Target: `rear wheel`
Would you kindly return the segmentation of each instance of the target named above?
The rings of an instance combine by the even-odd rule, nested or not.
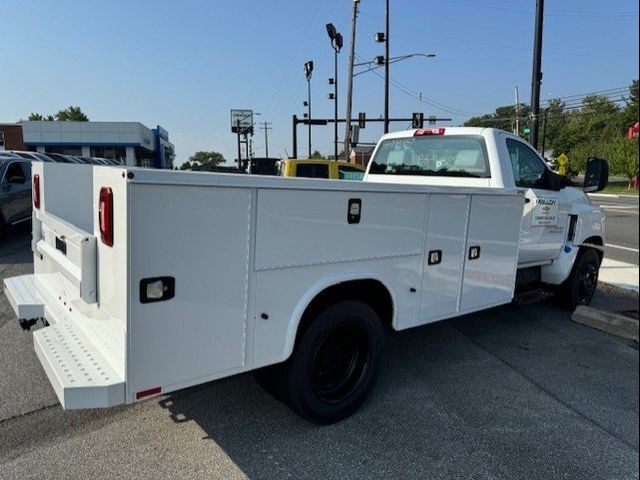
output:
[[[582,252],[577,259],[571,274],[565,283],[560,293],[562,302],[567,308],[574,309],[580,305],[589,305],[592,300],[597,288],[598,279],[600,264],[600,255],[594,249],[587,249]]]
[[[357,301],[344,301],[329,307],[317,316],[299,338],[293,353],[287,362],[259,372],[257,376],[260,383],[279,399],[290,405],[298,414],[315,423],[328,424],[341,420],[350,415],[364,402],[376,379],[383,350],[384,336],[383,328],[375,311],[365,304]]]

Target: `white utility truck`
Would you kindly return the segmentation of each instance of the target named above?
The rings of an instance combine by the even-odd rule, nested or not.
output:
[[[330,423],[351,414],[363,402],[374,383],[380,363],[385,327],[401,330],[511,302],[515,291],[525,192],[516,188],[479,188],[489,186],[439,186],[301,179],[56,164],[33,164],[33,230],[34,274],[5,279],[5,293],[24,327],[42,317],[47,325],[33,333],[35,351],[64,409],[107,407],[128,403],[254,369],[260,383],[304,417],[318,423]],[[471,138],[486,161],[498,154],[491,131],[457,138],[455,134],[442,156],[470,163]],[[385,173],[370,171],[368,180],[393,178],[396,153],[386,136],[376,150],[372,166],[386,162]],[[414,131],[403,133],[406,144],[433,141],[437,136]],[[558,255],[566,270],[566,250],[560,247]],[[582,233],[586,222],[579,221],[574,230]],[[581,248],[569,239],[560,243]]]

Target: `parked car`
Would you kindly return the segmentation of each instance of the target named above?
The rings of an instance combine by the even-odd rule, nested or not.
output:
[[[319,178],[332,179],[357,180],[362,180],[366,167],[342,161],[338,161],[318,159],[283,159],[280,164],[280,176],[289,177]]]
[[[47,153],[46,155],[51,158],[56,162],[59,163],[81,164],[85,163],[84,162],[73,156],[69,155],[65,155],[54,153]]]
[[[33,161],[53,162],[55,161],[43,153],[39,152],[23,151],[11,151],[22,158]]]
[[[6,228],[29,220],[31,219],[31,169],[30,162],[23,159],[19,156],[11,157],[0,155],[0,238]]]

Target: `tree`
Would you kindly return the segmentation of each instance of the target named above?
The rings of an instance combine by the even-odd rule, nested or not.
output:
[[[633,177],[638,175],[639,165],[639,146],[637,140],[630,140],[624,137],[619,137],[614,139],[609,143],[605,157],[609,162],[612,174],[624,176],[629,180],[629,188],[631,188]]]
[[[28,120],[33,121],[90,121],[86,114],[82,112],[81,108],[78,106],[71,106],[67,108],[59,110],[55,115],[43,115],[39,113],[30,113]]]
[[[189,160],[181,165],[180,170],[208,171],[215,171],[225,160],[221,153],[213,151],[199,151],[189,157]]]
[[[325,157],[317,150],[315,150],[312,154],[310,158],[313,159],[325,159]]]
[[[520,104],[518,107],[518,114],[516,115],[516,105],[506,105],[502,107],[498,107],[494,113],[490,113],[476,117],[472,117],[464,123],[464,127],[474,127],[497,128],[510,132],[514,129],[516,122],[516,116],[520,121],[520,127],[527,125],[527,120],[531,111],[530,105]]]
[[[43,116],[42,114],[36,113],[30,113],[28,119],[30,121],[51,121],[55,120],[54,116],[50,115]]]
[[[58,121],[88,121],[89,119],[86,114],[84,114],[79,106],[69,106],[68,108],[60,110],[55,114],[55,119]]]

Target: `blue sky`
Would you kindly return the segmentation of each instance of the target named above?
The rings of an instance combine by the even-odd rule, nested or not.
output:
[[[306,93],[303,63],[314,59],[316,66],[312,80],[314,116],[334,116],[327,78],[333,75],[332,53],[324,25],[332,21],[347,40],[352,0],[192,1],[55,1],[0,0],[0,45],[4,45],[0,71],[0,123],[26,118],[30,112],[52,113],[69,105],[80,105],[92,120],[139,121],[150,127],[159,124],[169,130],[180,163],[196,150],[218,150],[230,161],[235,158],[235,137],[230,133],[229,108],[250,108],[262,114],[255,120],[272,122],[270,155],[285,155],[285,148],[291,154],[291,114],[303,114]],[[436,59],[413,58],[392,66],[391,78],[412,92],[422,92],[425,103],[393,86],[391,93],[391,114],[405,117],[416,111],[454,118],[452,124],[462,123],[470,114],[492,112],[496,106],[513,103],[513,88],[518,84],[523,103],[530,98],[531,54],[535,0],[392,0],[391,56],[430,51],[437,54]],[[628,0],[594,1],[546,0],[542,99],[625,86],[638,76],[638,2]],[[374,32],[383,30],[384,0],[362,0],[357,32],[357,56],[368,60],[384,52],[382,45],[373,42]],[[354,112],[365,111],[369,117],[379,117],[383,110],[383,79],[370,72],[354,79]],[[332,153],[332,127],[315,127],[312,145],[323,153]],[[348,55],[346,45],[340,56],[340,113],[344,115],[344,82]],[[361,132],[361,141],[376,141],[382,129],[371,125]],[[262,134],[254,137],[256,155],[265,154]],[[300,153],[306,152],[306,130],[299,126]]]

